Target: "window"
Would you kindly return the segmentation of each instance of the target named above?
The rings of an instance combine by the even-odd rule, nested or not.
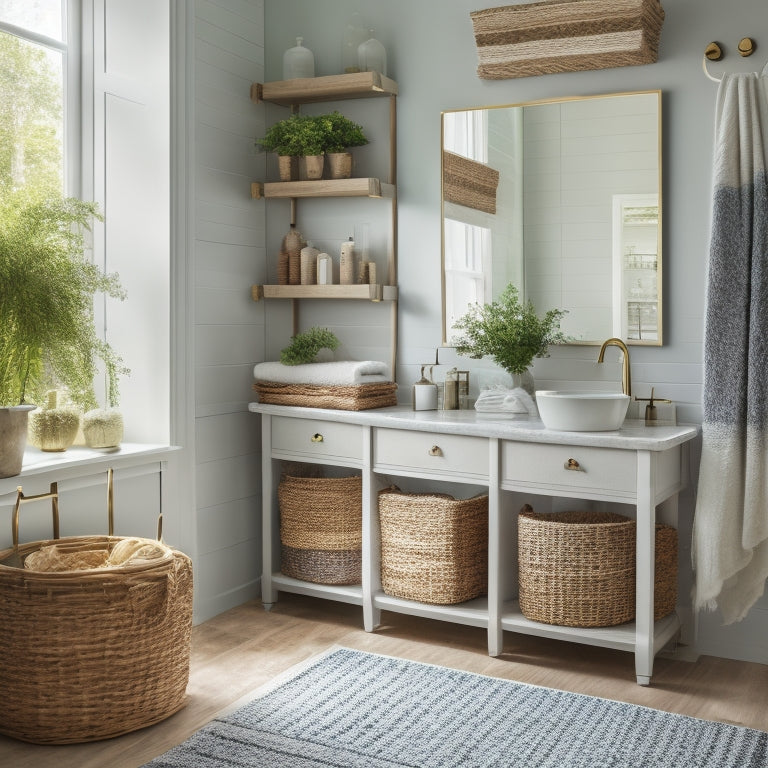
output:
[[[79,159],[80,153],[78,87],[79,65],[76,3],[65,0],[0,0],[0,190],[11,190],[25,187],[39,192],[54,191],[76,194],[79,190]]]

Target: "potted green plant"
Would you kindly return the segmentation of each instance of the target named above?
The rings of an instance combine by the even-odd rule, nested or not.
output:
[[[458,354],[474,358],[489,356],[500,366],[520,382],[535,358],[546,356],[549,345],[565,341],[565,337],[560,328],[560,321],[565,314],[565,310],[553,309],[546,312],[543,318],[539,318],[533,305],[530,301],[524,303],[520,301],[517,287],[510,283],[496,301],[486,304],[476,304],[454,324],[454,330],[460,334],[451,342]]]
[[[299,174],[308,179],[322,179],[324,156],[324,140],[322,128],[315,117],[305,115],[295,114],[274,124],[268,129],[263,138],[257,140],[256,144],[261,150],[277,153],[281,180],[287,181],[296,180],[296,162],[292,158],[303,158]]]
[[[362,127],[337,111],[328,114],[320,115],[317,119],[322,129],[324,137],[324,148],[328,161],[330,178],[350,178],[352,169],[352,156],[348,149],[368,144],[368,140],[363,131]]]
[[[0,457],[7,459],[9,464],[0,468],[0,477],[19,474],[26,437],[27,412],[33,403],[43,403],[48,389],[66,389],[69,400],[84,411],[98,406],[93,385],[100,360],[104,366],[108,382],[110,405],[117,403],[117,376],[126,371],[108,343],[97,335],[94,323],[93,300],[97,292],[116,298],[125,298],[117,274],[104,274],[86,255],[86,235],[95,219],[101,219],[96,204],[73,198],[58,197],[39,199],[22,190],[5,195],[0,202],[0,409],[0,413],[12,413],[15,430],[0,428]],[[16,436],[13,447],[8,442],[12,430]],[[18,415],[18,408],[23,409],[23,417]]]

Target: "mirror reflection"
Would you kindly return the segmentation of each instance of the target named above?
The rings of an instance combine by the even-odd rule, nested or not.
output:
[[[442,116],[443,298],[443,341],[450,344],[452,323],[465,313],[470,304],[491,302],[512,282],[541,315],[552,307],[568,310],[561,326],[571,344],[599,343],[614,335],[631,344],[662,344],[662,327],[660,90],[444,112]]]

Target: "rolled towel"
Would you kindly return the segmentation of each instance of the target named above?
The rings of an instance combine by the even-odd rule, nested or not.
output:
[[[254,377],[257,381],[287,384],[304,384],[326,386],[346,386],[372,383],[391,382],[389,368],[385,363],[378,361],[336,361],[323,363],[313,363],[288,366],[278,362],[269,362],[259,363],[254,366]]]
[[[538,417],[538,408],[528,392],[521,388],[510,389],[497,384],[491,388],[481,391],[475,403],[475,408],[477,412],[516,413],[523,414],[527,413],[534,417]]]

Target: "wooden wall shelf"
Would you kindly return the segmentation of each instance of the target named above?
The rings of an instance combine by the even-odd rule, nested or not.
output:
[[[396,96],[398,92],[397,84],[392,80],[376,72],[363,72],[310,78],[302,78],[264,83],[253,83],[250,92],[251,100],[257,103],[264,101],[285,106],[298,104],[370,97]]]
[[[252,297],[255,302],[265,298],[290,299],[339,299],[379,301],[396,301],[398,296],[398,286],[375,284],[335,285],[278,285],[252,285]]]
[[[364,197],[393,199],[395,195],[395,186],[381,181],[375,178],[352,178],[348,179],[335,179],[311,181],[273,182],[262,183],[253,182],[251,186],[251,194],[254,199],[266,198],[277,199],[325,197]]]

